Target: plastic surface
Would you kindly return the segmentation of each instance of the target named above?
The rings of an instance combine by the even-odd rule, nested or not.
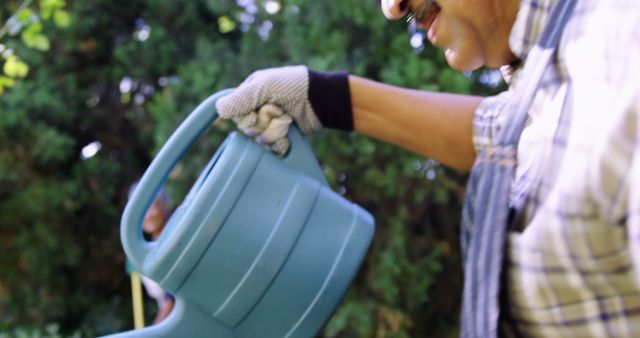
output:
[[[135,268],[156,281],[177,298],[178,305],[169,318],[159,326],[120,334],[112,337],[312,337],[319,331],[338,305],[354,277],[367,251],[374,232],[374,221],[370,214],[331,190],[302,134],[295,127],[290,130],[291,149],[284,158],[277,157],[252,140],[238,133],[230,134],[204,169],[156,242],[147,242],[142,235],[141,223],[152,199],[183,154],[217,116],[215,101],[229,91],[224,91],[213,95],[199,105],[168,140],[146,171],[123,214],[120,237],[125,251]]]

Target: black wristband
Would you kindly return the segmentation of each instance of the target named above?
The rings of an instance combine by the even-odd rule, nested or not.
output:
[[[309,101],[312,107],[323,127],[328,128],[350,131],[354,129],[350,92],[347,72],[320,72],[309,69],[309,84],[308,95]]]

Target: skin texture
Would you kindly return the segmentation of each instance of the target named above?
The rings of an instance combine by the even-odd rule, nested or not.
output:
[[[481,97],[421,91],[391,86],[351,75],[349,79],[355,130],[366,135],[397,145],[421,155],[434,159],[448,166],[465,171],[470,169],[476,157],[476,153],[472,141],[472,123],[473,113],[482,99]]]
[[[422,91],[391,86],[350,75],[349,80],[355,129],[359,132],[381,140],[395,144],[419,154],[436,160],[448,166],[465,171],[472,167],[476,154],[472,139],[472,125],[474,113],[482,99],[481,97]],[[508,38],[519,8],[519,0],[380,0],[383,13],[388,19],[399,19],[408,15],[412,17],[416,24],[427,30],[429,39],[437,46],[443,48],[448,62],[455,69],[466,71],[476,69],[482,66],[497,67],[511,63],[515,59],[508,46]]]
[[[434,45],[443,49],[448,63],[455,69],[466,71],[474,70],[482,66],[497,67],[510,63],[514,60],[514,56],[508,48],[508,38],[519,8],[519,0],[381,0],[381,7],[384,15],[391,20],[399,19],[408,15],[413,17],[417,25],[427,31],[428,38]]]

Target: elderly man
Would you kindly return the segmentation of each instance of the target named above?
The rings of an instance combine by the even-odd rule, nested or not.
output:
[[[463,217],[463,249],[466,255],[464,296],[461,325],[463,337],[488,337],[500,335],[552,337],[640,337],[640,3],[636,0],[436,0],[380,0],[386,18],[397,19],[406,16],[423,29],[432,43],[443,49],[450,66],[467,72],[483,66],[501,68],[510,89],[495,97],[484,98],[399,88],[344,73],[317,72],[300,65],[256,71],[231,94],[218,101],[217,108],[222,117],[235,119],[240,128],[269,144],[275,152],[287,151],[286,130],[293,119],[304,133],[324,128],[353,130],[400,146],[460,170],[472,170]],[[259,110],[266,104],[277,109]]]

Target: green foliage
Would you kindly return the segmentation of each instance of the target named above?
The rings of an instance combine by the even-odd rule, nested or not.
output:
[[[81,338],[81,332],[75,332],[68,335],[64,335],[59,332],[60,328],[58,324],[49,324],[44,327],[44,329],[38,328],[15,328],[8,332],[0,333],[0,338]]]
[[[33,0],[22,0],[15,10],[12,6],[14,2],[10,1],[2,7],[0,13],[7,12],[11,14],[6,22],[0,20],[0,55],[4,60],[3,73],[0,77],[0,95],[4,94],[5,88],[14,87],[16,79],[21,79],[26,77],[30,67],[17,56],[12,49],[6,47],[3,43],[7,35],[10,37],[19,35],[22,42],[26,47],[42,51],[46,51],[50,49],[51,45],[50,41],[45,32],[44,24],[51,20],[56,28],[68,28],[72,22],[72,18],[69,12],[65,10],[65,0],[43,0],[39,1],[39,14],[30,8]]]
[[[6,58],[3,68],[4,74],[12,78],[24,78],[28,73],[29,68],[25,63],[21,61],[16,55],[11,55]]]
[[[0,258],[0,331],[19,336],[25,327],[40,328],[31,336],[47,336],[47,323],[61,323],[51,335],[94,336],[132,328],[129,282],[119,241],[118,224],[130,184],[137,179],[163,142],[197,104],[216,91],[235,86],[255,69],[291,64],[306,64],[318,70],[344,69],[359,75],[405,87],[481,94],[493,91],[477,81],[481,72],[466,75],[448,69],[440,52],[428,46],[413,51],[405,22],[387,22],[380,13],[378,2],[293,0],[275,2],[281,6],[266,8],[267,1],[207,0],[203,1],[137,0],[127,2],[43,0],[17,13],[13,32],[0,40],[4,75],[0,75],[0,89],[14,86],[0,98],[0,246],[5,250]],[[363,136],[325,130],[309,137],[332,188],[372,212],[377,222],[376,236],[369,255],[347,296],[322,335],[328,337],[443,337],[456,335],[461,284],[457,226],[465,176],[419,156]],[[199,140],[172,174],[168,189],[178,202],[233,125],[220,121]],[[13,18],[19,3],[13,1],[0,3],[0,18]],[[95,156],[83,155],[83,147],[99,141],[100,148]]]

